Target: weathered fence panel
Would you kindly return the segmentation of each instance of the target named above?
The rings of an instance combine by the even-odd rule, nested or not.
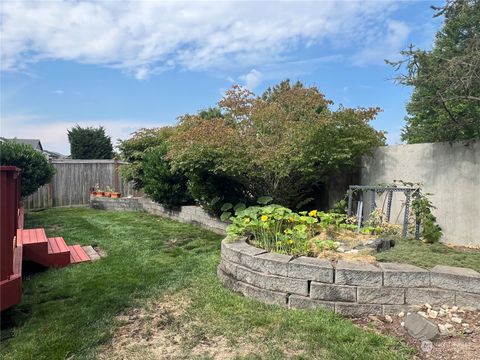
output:
[[[122,196],[140,196],[141,192],[134,190],[132,184],[124,181],[120,176],[118,170],[124,162],[113,160],[53,160],[52,163],[56,171],[51,183],[42,187],[35,193],[24,199],[24,205],[26,209],[37,209],[61,206],[66,206],[85,205],[89,204],[90,194],[90,189],[97,184],[100,188],[105,190],[107,186],[118,192],[122,193]]]

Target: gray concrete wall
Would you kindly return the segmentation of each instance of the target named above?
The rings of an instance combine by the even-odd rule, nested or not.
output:
[[[107,197],[100,197],[90,196],[90,206],[95,209],[115,211],[143,211],[182,222],[193,224],[223,235],[226,234],[226,228],[228,223],[222,221],[216,217],[211,215],[199,206],[182,206],[175,209],[168,209],[146,197],[125,197],[116,199]]]
[[[432,193],[431,199],[435,207],[434,213],[444,233],[442,241],[459,245],[480,245],[480,141],[473,142],[445,143],[432,143],[388,146],[377,149],[372,157],[364,158],[362,162],[361,177],[361,185],[375,185],[381,183],[390,183],[394,180],[399,180],[422,183],[423,192]],[[392,217],[396,217],[404,197],[397,195],[394,199]]]

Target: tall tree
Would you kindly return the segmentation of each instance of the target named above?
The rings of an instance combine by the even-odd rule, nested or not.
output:
[[[276,203],[295,208],[300,208],[314,199],[312,192],[337,174],[357,166],[361,156],[369,153],[376,147],[384,144],[384,135],[368,124],[381,109],[376,108],[352,109],[340,107],[334,110],[330,109],[331,102],[315,87],[307,87],[300,83],[291,84],[287,79],[258,96],[235,84],[218,103],[223,117],[205,118],[202,114],[181,116],[179,125],[170,140],[170,147],[167,156],[172,162],[172,168],[187,175],[189,191],[196,201],[209,210],[217,211],[224,203],[241,201],[251,203],[261,196],[271,196]]]
[[[411,99],[407,106],[406,126],[403,130],[402,138],[409,143],[465,140],[480,138],[480,0],[448,0],[443,7],[432,7],[436,12],[434,17],[444,17],[444,23],[442,29],[437,33],[433,49],[429,51],[417,49],[412,46],[402,52],[404,59],[398,62],[386,62],[395,66],[396,70],[406,68],[406,73],[395,77],[400,84],[415,87]]]
[[[68,131],[68,137],[70,144],[72,159],[113,159],[113,148],[110,137],[105,134],[105,130],[102,126],[98,128],[88,127],[83,128],[77,125]]]

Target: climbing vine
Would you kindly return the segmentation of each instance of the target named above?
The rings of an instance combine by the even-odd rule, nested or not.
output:
[[[434,194],[428,193],[422,193],[420,190],[420,183],[413,183],[400,180],[394,180],[394,183],[390,186],[398,186],[398,184],[415,188],[414,192],[412,194],[413,198],[412,203],[412,207],[413,213],[418,221],[420,222],[420,235],[423,240],[428,243],[435,243],[439,241],[443,234],[441,227],[437,224],[437,220],[431,210],[436,208],[428,197]]]

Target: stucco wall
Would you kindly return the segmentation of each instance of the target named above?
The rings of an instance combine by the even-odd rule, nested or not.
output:
[[[389,146],[377,149],[373,157],[363,158],[361,173],[361,185],[375,185],[381,183],[389,183],[395,180],[402,180],[410,182],[420,182],[424,192],[433,193],[431,199],[436,209],[434,213],[444,232],[443,242],[462,245],[480,245],[480,141],[449,144],[450,143],[433,143]],[[392,216],[396,216],[399,211],[403,197],[399,195],[394,198]]]

